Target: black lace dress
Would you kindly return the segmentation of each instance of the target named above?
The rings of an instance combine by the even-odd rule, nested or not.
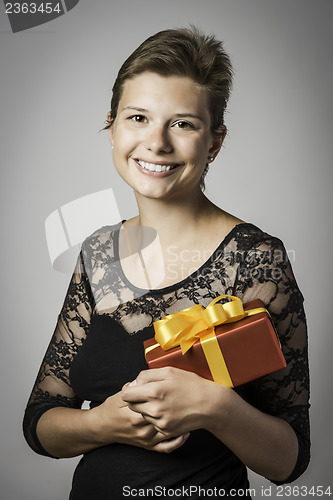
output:
[[[142,290],[129,283],[122,270],[118,253],[119,225],[102,228],[84,242],[53,337],[48,348],[25,412],[24,431],[28,443],[37,453],[48,455],[39,442],[36,432],[36,425],[41,415],[50,408],[60,406],[79,408],[84,400],[91,401],[91,408],[99,405],[109,396],[119,391],[125,383],[134,379],[146,367],[142,342],[154,336],[152,322],[166,315],[197,304],[207,306],[212,299],[221,294],[237,295],[244,303],[259,297],[270,312],[275,322],[287,364],[286,368],[235,389],[247,401],[264,412],[284,419],[293,427],[299,442],[298,462],[287,482],[297,479],[307,467],[310,453],[308,404],[309,392],[306,323],[303,307],[303,298],[298,288],[284,248],[280,240],[270,236],[251,224],[242,223],[234,228],[200,269],[179,283],[159,290]],[[205,488],[239,489],[248,487],[246,468],[227,447],[206,430],[193,431],[184,446],[169,454],[163,454],[128,445],[114,444],[99,448],[84,455],[76,468],[70,499],[75,500],[100,500],[123,498],[124,488],[188,488],[196,485]]]

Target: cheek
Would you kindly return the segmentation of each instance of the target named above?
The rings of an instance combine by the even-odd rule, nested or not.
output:
[[[122,151],[121,151],[115,147],[113,150],[113,163],[116,170],[121,177],[125,180],[127,180],[124,178],[128,176],[128,155]]]
[[[134,140],[130,134],[119,133],[114,135],[113,140],[113,157],[115,161],[118,160],[120,161],[126,159],[131,153],[135,147]]]
[[[184,154],[193,164],[204,167],[207,162],[208,153],[208,149],[206,145],[203,141],[198,140],[191,143],[184,144],[181,150]]]
[[[209,148],[208,142],[205,137],[201,136],[197,137],[194,137],[190,139],[192,140],[185,139],[185,138],[181,140],[180,139],[179,146],[190,155],[200,157],[204,157]]]

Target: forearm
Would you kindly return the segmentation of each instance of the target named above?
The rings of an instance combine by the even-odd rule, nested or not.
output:
[[[244,464],[255,472],[263,476],[276,481],[284,481],[292,472],[296,464],[298,452],[298,443],[296,435],[290,425],[282,419],[263,413],[247,403],[233,390],[215,384],[216,397],[206,417],[207,422],[203,425],[234,452]]]
[[[203,378],[193,373],[176,368],[167,367],[142,371],[136,379],[136,383],[122,389],[122,397],[132,410],[143,415],[146,421],[150,423],[167,438],[201,428],[210,431],[236,454],[244,464],[259,474],[275,481],[283,481],[289,477],[296,464],[298,453],[298,440],[292,428],[284,420],[263,413],[250,405],[239,396],[234,390]]]
[[[37,435],[41,444],[46,451],[53,456],[59,458],[67,458],[77,456],[90,451],[102,445],[96,437],[91,421],[90,410],[73,409],[64,407],[56,407],[49,410],[42,415],[37,424]]]
[[[118,443],[141,447],[163,453],[169,453],[183,445],[190,434],[185,433],[177,436],[173,439],[167,441],[163,434],[156,431],[152,425],[147,423],[141,415],[131,411],[122,399],[120,393],[108,397],[105,402],[90,410],[82,410],[59,407],[53,408],[44,413],[37,424],[37,433],[39,441],[45,450],[54,457],[63,458],[73,457],[93,450],[102,446]]]

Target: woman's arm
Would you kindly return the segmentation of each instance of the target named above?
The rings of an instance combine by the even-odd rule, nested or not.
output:
[[[240,459],[247,466],[259,474],[275,481],[283,481],[290,475],[296,464],[298,448],[296,435],[288,423],[281,419],[261,412],[246,402],[233,390],[213,382],[209,381],[189,372],[170,367],[144,371],[137,377],[135,385],[123,387],[122,396],[132,410],[142,414],[145,420],[150,423],[167,438],[201,428],[208,430],[230,448]]]
[[[80,253],[76,268],[71,279],[62,309],[59,315],[55,330],[45,354],[28,402],[23,421],[23,429],[25,437],[30,447],[39,454],[52,456],[52,452],[45,449],[37,433],[37,426],[40,420],[45,414],[57,411],[80,413],[82,400],[76,396],[71,386],[69,378],[69,369],[73,360],[84,341],[90,326],[90,319],[93,306],[93,299],[88,278],[85,271],[82,253]],[[53,431],[51,427],[48,431],[51,435]]]
[[[295,467],[298,454],[298,441],[295,433],[291,426],[283,419],[263,413],[243,400],[238,394],[230,389],[221,387],[216,388],[217,393],[228,393],[215,400],[215,405],[206,425],[208,429],[219,439],[225,443],[244,463],[248,467],[257,473],[276,482],[283,482],[289,478]]]
[[[161,452],[168,453],[182,445],[187,436],[180,436],[168,442],[165,441],[165,436],[158,432],[138,414],[131,411],[118,394],[111,396],[100,406],[90,410],[81,410],[82,400],[76,396],[70,384],[69,369],[74,358],[84,341],[89,330],[91,315],[94,303],[89,280],[85,271],[85,261],[81,252],[75,271],[71,280],[62,310],[59,316],[56,328],[43,360],[26,409],[23,425],[26,440],[33,450],[40,454],[58,458],[76,456],[102,446],[116,442],[129,444]]]
[[[120,393],[110,397],[102,405],[90,410],[85,410],[60,407],[53,408],[44,413],[39,420],[37,426],[37,434],[40,442],[45,450],[54,457],[65,458],[77,456],[108,444],[119,443],[127,444],[165,453],[169,453],[183,444],[189,435],[178,436],[167,442],[165,435],[159,432],[139,414],[134,412],[123,402]]]

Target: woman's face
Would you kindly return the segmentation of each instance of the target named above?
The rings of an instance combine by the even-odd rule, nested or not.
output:
[[[121,176],[134,190],[137,196],[166,200],[176,197],[193,196],[194,192],[200,190],[200,181],[205,165],[209,162],[208,157],[216,155],[222,144],[223,138],[215,139],[210,130],[210,115],[208,109],[206,92],[188,78],[179,76],[163,76],[150,72],[145,72],[125,82],[118,108],[117,116],[109,130],[115,166]]]

